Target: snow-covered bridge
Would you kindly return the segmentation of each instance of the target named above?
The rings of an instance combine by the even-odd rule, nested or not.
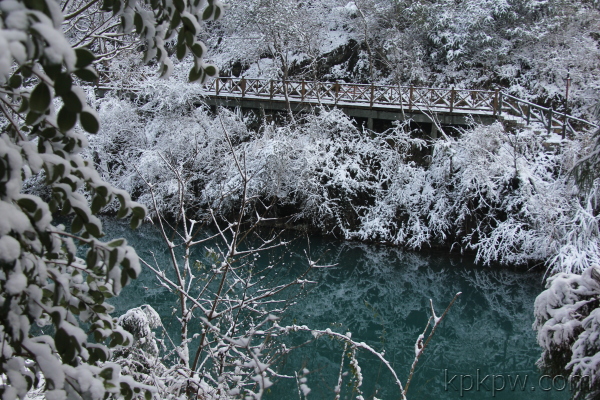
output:
[[[431,137],[437,137],[437,125],[467,126],[471,121],[487,124],[499,120],[512,127],[532,126],[541,132],[562,135],[574,135],[578,129],[597,129],[598,125],[552,109],[540,106],[500,91],[384,85],[357,84],[353,83],[255,79],[231,77],[221,77],[206,83],[201,90],[205,102],[212,106],[240,107],[244,109],[261,109],[267,111],[291,111],[296,112],[309,111],[318,106],[338,107],[350,116],[366,120],[370,129],[374,120],[412,120],[420,124],[431,124]],[[113,87],[107,77],[101,75],[98,90],[121,90],[136,91],[132,88]]]
[[[243,108],[258,108],[266,110],[285,110],[300,111],[319,106],[335,106],[344,110],[348,115],[367,119],[370,126],[373,120],[403,120],[410,118],[417,122],[431,123],[434,118],[442,125],[466,125],[471,119],[486,124],[501,120],[516,126],[534,125],[541,131],[563,135],[575,134],[575,127],[598,127],[589,122],[549,108],[542,107],[499,91],[473,90],[467,89],[358,84],[341,82],[287,81],[226,77],[210,81],[204,88],[207,102],[212,105],[239,106]],[[432,124],[432,136],[436,136],[435,124]]]

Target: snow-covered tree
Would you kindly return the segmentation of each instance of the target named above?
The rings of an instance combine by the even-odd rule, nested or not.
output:
[[[97,81],[96,54],[106,51],[113,54],[123,48],[106,44],[119,42],[134,29],[139,36],[138,43],[144,46],[147,60],[158,58],[162,74],[168,74],[172,68],[165,45],[166,40],[177,37],[177,52],[182,58],[188,51],[193,54],[195,63],[189,75],[190,81],[201,80],[216,73],[216,69],[203,63],[204,45],[196,39],[201,19],[219,19],[222,7],[217,0],[167,2],[106,0],[102,5],[97,1],[29,1],[8,0],[0,2],[0,115],[2,126],[0,137],[0,321],[1,352],[0,359],[0,393],[4,399],[22,398],[43,379],[47,399],[83,398],[100,399],[113,395],[129,398],[142,395],[151,396],[153,389],[121,374],[120,366],[108,361],[113,350],[131,344],[132,336],[109,315],[113,308],[106,302],[141,272],[136,252],[122,238],[106,243],[99,240],[103,235],[102,225],[96,214],[112,201],[118,202],[118,218],[130,216],[132,228],[137,227],[146,216],[146,207],[131,200],[128,194],[103,180],[90,162],[80,155],[89,142],[80,128],[90,133],[99,132],[97,112],[88,105],[81,84]],[[44,178],[47,198],[24,193],[23,180],[37,174]]]
[[[560,374],[566,369],[571,386],[575,389],[572,396],[576,399],[596,399],[600,393],[600,348],[599,344],[600,320],[599,298],[600,292],[600,268],[596,265],[587,269],[581,274],[560,273],[548,278],[545,291],[536,298],[534,314],[536,319],[533,326],[537,332],[537,341],[544,351],[537,364],[545,371]]]

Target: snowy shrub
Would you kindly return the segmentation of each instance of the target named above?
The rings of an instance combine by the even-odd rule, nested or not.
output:
[[[165,47],[165,39],[180,31],[179,50],[185,54],[191,49],[195,63],[190,79],[203,81],[217,72],[215,68],[204,64],[200,52],[203,47],[192,32],[199,30],[198,20],[219,18],[221,6],[217,0],[193,4],[181,2],[177,10],[154,1],[98,2],[44,0],[34,1],[7,0],[0,2],[0,124],[0,307],[0,394],[4,400],[21,399],[41,382],[45,398],[53,400],[70,399],[102,399],[110,397],[151,397],[155,389],[136,382],[109,358],[114,351],[129,346],[133,337],[109,315],[114,309],[106,300],[117,295],[141,270],[136,252],[121,238],[106,243],[99,240],[105,235],[98,214],[111,200],[118,204],[118,218],[130,217],[132,228],[136,228],[146,216],[146,207],[131,200],[129,194],[103,180],[91,163],[82,156],[89,143],[83,131],[93,134],[99,131],[98,115],[80,85],[99,80],[97,67],[102,58],[114,57],[125,48],[143,44],[147,61],[157,58],[164,76],[173,68]],[[70,222],[69,230],[56,218],[59,213]],[[36,182],[26,186],[23,181],[32,177]],[[36,190],[35,184],[47,186],[43,191]],[[129,35],[135,29],[141,36]]]
[[[570,383],[575,389],[573,393],[575,399],[596,398],[600,392],[600,348],[599,343],[600,327],[599,322],[600,268],[595,265],[586,269],[581,275],[560,273],[548,278],[545,291],[536,298],[534,309],[535,321],[533,326],[537,333],[538,344],[542,347],[543,352],[538,364],[545,371],[559,374],[564,370],[568,371]]]
[[[225,216],[239,207],[242,184],[233,155],[242,162],[251,179],[247,183],[248,196],[259,210],[271,205],[269,217],[281,218],[281,224],[308,226],[349,239],[385,242],[414,249],[439,245],[476,251],[478,260],[484,263],[522,264],[547,261],[551,271],[581,271],[599,259],[597,218],[594,198],[574,191],[569,171],[594,143],[584,134],[580,140],[566,142],[560,151],[546,148],[543,137],[530,130],[507,134],[499,123],[488,126],[476,125],[461,132],[459,136],[429,144],[413,136],[405,123],[381,133],[360,130],[342,111],[321,109],[287,126],[266,123],[256,132],[249,130],[241,112],[221,109],[218,116],[212,116],[204,107],[194,108],[191,91],[186,94],[174,82],[158,85],[151,81],[140,90],[144,94],[136,104],[110,97],[98,101],[104,130],[91,139],[91,148],[97,155],[103,176],[132,193],[144,204],[150,204],[150,194],[140,175],[153,184],[159,211],[174,217],[179,213],[176,194],[180,183],[186,186],[185,196],[196,216],[207,216],[208,209]],[[413,161],[414,148],[433,152],[427,165]],[[180,94],[170,102],[162,102],[161,98],[172,98],[168,86]],[[130,140],[125,144],[116,132],[126,132]],[[232,150],[223,138],[230,137]]]

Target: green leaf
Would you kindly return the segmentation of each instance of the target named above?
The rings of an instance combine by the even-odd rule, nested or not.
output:
[[[169,25],[170,30],[173,30],[177,28],[181,22],[181,16],[180,12],[176,10],[175,12],[174,12]]]
[[[38,207],[36,202],[28,198],[22,198],[18,200],[17,199],[17,204],[23,209],[30,213],[34,213],[37,209]]]
[[[184,58],[187,53],[187,47],[184,43],[180,45],[178,43],[176,50],[176,55],[179,61],[180,59],[180,61]]]
[[[145,400],[152,400],[152,394],[149,390],[145,390],[144,396],[145,398]]]
[[[113,376],[113,369],[112,367],[108,367],[100,372],[99,376],[104,379],[107,380],[111,380]]]
[[[113,6],[113,0],[104,0],[103,4],[101,8],[102,11],[111,11]]]
[[[50,90],[47,84],[41,81],[34,89],[31,93],[30,98],[30,107],[32,111],[35,111],[41,114],[45,112],[48,108],[50,104],[51,100],[51,95]]]
[[[21,99],[22,101],[20,106],[17,112],[20,113],[26,112],[29,108],[29,101],[27,98],[23,97]]]
[[[96,195],[93,199],[91,205],[91,210],[93,214],[97,214],[105,204],[104,198],[102,196]]]
[[[213,77],[217,75],[217,69],[213,65],[209,65],[204,68],[204,70],[205,74],[211,77]]]
[[[97,238],[100,238],[102,235],[101,228],[97,225],[93,223],[89,223],[85,224],[86,231],[93,236]]]
[[[181,17],[181,19],[185,27],[193,34],[197,34],[195,25],[193,21],[187,16],[186,17],[185,15]]]
[[[43,209],[39,209],[34,213],[33,218],[34,222],[38,222],[43,218],[44,214],[42,210]]]
[[[90,353],[89,362],[93,364],[97,361],[101,362],[105,362],[108,358],[108,354],[102,349],[98,347],[93,347],[88,345],[88,352]]]
[[[55,335],[55,341],[56,349],[60,354],[64,354],[69,346],[70,338],[69,336],[63,328],[58,328]]]
[[[70,91],[65,94],[61,96],[63,98],[64,106],[74,113],[78,113],[82,111],[83,107],[83,104],[81,100],[74,92]]]
[[[184,0],[174,0],[173,2],[175,6],[175,7],[180,13],[184,12],[184,11],[186,7]]]
[[[109,343],[109,347],[113,347],[116,345],[122,345],[124,339],[123,335],[120,332],[116,331],[112,333],[111,338],[112,339],[110,345]]]
[[[87,111],[82,111],[80,115],[80,123],[84,130],[90,133],[95,134],[99,131],[99,123],[95,115]]]
[[[98,78],[97,72],[93,69],[89,67],[85,68],[74,70],[74,74],[79,78],[84,81],[89,82],[95,82]]]
[[[190,69],[189,78],[189,82],[193,82],[197,81],[202,77],[203,71],[201,70],[197,71],[195,67],[193,67]]]
[[[137,34],[140,34],[142,32],[143,26],[143,19],[141,15],[141,14],[136,12],[134,16],[134,24],[136,31]]]
[[[191,48],[192,51],[197,58],[201,58],[203,54],[204,50],[202,45],[199,43],[195,43]]]
[[[69,109],[66,105],[62,107],[57,116],[57,122],[59,127],[61,131],[66,132],[74,127],[77,119],[77,114]]]
[[[9,80],[9,86],[14,89],[15,89],[19,88],[22,84],[23,80],[20,74],[13,74]]]
[[[42,114],[34,111],[30,111],[27,115],[25,121],[26,124],[29,125],[33,125],[37,123],[38,123],[42,116]]]
[[[121,386],[121,393],[124,399],[125,400],[132,400],[133,398],[133,393],[130,388],[129,390],[129,385],[125,384],[122,381]],[[126,385],[128,387],[123,387]]]
[[[106,313],[107,309],[104,305],[99,304],[91,307],[92,310],[97,313]]]
[[[57,133],[57,130],[54,128],[50,127],[45,129],[38,135],[48,140],[50,140],[56,137]]]
[[[109,247],[115,248],[121,246],[126,243],[125,239],[121,238],[117,239],[116,239],[106,244]]]
[[[102,185],[95,188],[96,193],[97,193],[102,196],[106,198],[107,196],[108,198],[108,189],[106,186],[102,186]]]
[[[130,225],[131,229],[135,229],[139,227],[142,221],[142,220],[134,216],[132,216],[130,223]]]
[[[117,214],[117,218],[120,219],[121,219],[127,216],[129,210],[125,207],[123,206],[121,206]]]
[[[191,48],[195,41],[195,35],[191,32],[186,29],[184,34],[185,36],[185,40],[187,45]]]
[[[123,287],[127,286],[130,280],[127,274],[123,273],[122,272],[120,280],[121,286],[122,287]]]
[[[204,10],[202,18],[204,19],[202,20],[207,20],[211,18],[213,14],[214,9],[213,5],[208,5],[206,9]]]
[[[220,19],[222,13],[221,9],[222,8],[218,6],[214,6],[215,8],[214,16],[213,19],[216,20]]]
[[[72,79],[69,73],[62,73],[57,76],[54,85],[56,95],[61,96],[71,91],[72,83]]]
[[[89,50],[85,48],[76,48],[75,52],[77,59],[75,66],[76,69],[81,69],[86,67],[92,63],[95,59],[96,58],[94,54]]]
[[[65,170],[66,172],[65,165],[63,164],[56,164],[54,167],[54,175],[52,178],[53,181],[55,181],[65,176]]]
[[[88,250],[86,257],[86,264],[88,268],[92,268],[96,265],[98,256],[97,250],[95,248],[91,248],[93,249]]]
[[[109,271],[113,269],[115,266],[119,256],[119,249],[117,248],[112,249],[109,254],[108,268],[107,268]]]
[[[17,72],[21,72],[24,78],[28,78],[32,76],[33,71],[30,65],[24,65],[18,69]]]
[[[132,208],[132,214],[136,217],[140,219],[144,219],[146,214],[146,213],[144,208],[140,206],[136,206]]]
[[[102,292],[94,290],[90,290],[89,293],[93,300],[96,304],[100,304],[104,302],[105,298],[104,294]]]
[[[135,270],[133,268],[130,268],[126,269],[126,271],[127,275],[132,279],[136,279],[137,278],[137,274]]]
[[[26,0],[25,2],[28,8],[39,11],[44,11],[44,9],[45,5],[43,0]]]
[[[164,64],[162,68],[162,70],[160,76],[161,78],[167,76],[167,75],[169,72],[169,66],[166,64]]]
[[[53,63],[49,62],[45,59],[42,61],[44,70],[50,79],[55,80],[56,78],[60,73],[62,68],[60,64]]]

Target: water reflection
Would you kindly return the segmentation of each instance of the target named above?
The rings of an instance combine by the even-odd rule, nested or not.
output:
[[[320,256],[320,264],[338,264],[333,268],[314,270],[311,278],[317,282],[300,302],[293,307],[282,324],[294,322],[318,329],[329,328],[338,332],[352,331],[354,339],[365,342],[379,351],[384,350],[401,380],[405,382],[414,354],[414,342],[427,323],[429,299],[433,301],[439,316],[457,292],[463,293],[446,317],[419,363],[408,394],[410,399],[498,398],[503,399],[565,399],[569,397],[568,391],[550,387],[546,381],[541,387],[535,365],[540,353],[531,327],[534,298],[541,290],[542,275],[538,273],[527,273],[476,267],[471,260],[449,258],[444,255],[408,253],[395,248],[311,238],[310,249],[312,257]],[[343,348],[337,341],[322,339],[293,352],[282,361],[281,372],[291,375],[305,367],[312,372],[307,377],[312,399],[333,399]],[[119,297],[118,312],[145,303],[153,305],[165,320],[165,324],[175,326],[172,309],[176,306],[176,297],[159,287],[151,274],[146,274]],[[391,376],[374,357],[362,353],[361,364],[364,380],[362,388],[365,398],[395,399],[400,397]],[[149,257],[152,250],[159,264],[165,255],[160,239],[149,226],[133,234],[119,225],[106,228],[115,236],[127,236],[142,257]],[[274,386],[269,398],[296,398],[297,389],[295,380],[282,379]],[[288,249],[286,264],[297,264],[297,272],[304,267],[306,242],[300,241]],[[291,346],[310,339],[310,335],[289,338]]]

